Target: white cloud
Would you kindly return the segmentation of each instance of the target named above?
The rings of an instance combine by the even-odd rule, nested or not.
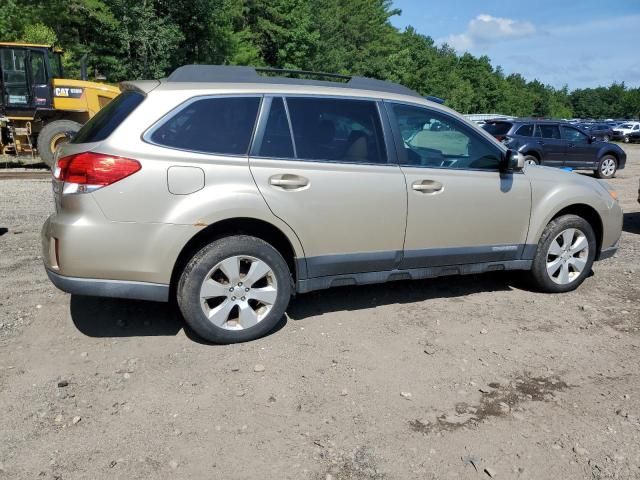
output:
[[[463,33],[451,35],[444,39],[438,41],[445,42],[459,51],[468,50],[479,45],[486,45],[501,39],[523,37],[535,33],[536,29],[532,23],[519,21],[507,18],[496,17],[486,14],[480,14],[469,22],[467,30]]]

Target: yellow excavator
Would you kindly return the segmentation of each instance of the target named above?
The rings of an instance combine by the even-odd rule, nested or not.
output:
[[[5,154],[38,153],[44,162],[51,166],[54,152],[59,145],[67,141],[88,120],[120,93],[118,87],[102,83],[87,81],[86,65],[83,58],[81,62],[81,80],[68,79],[64,77],[62,58],[63,50],[46,45],[20,43],[0,42],[0,153]]]

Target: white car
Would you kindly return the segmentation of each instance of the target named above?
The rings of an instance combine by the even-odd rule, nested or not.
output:
[[[629,143],[629,137],[632,133],[636,133],[640,132],[640,122],[625,122],[614,127],[613,132],[613,140],[621,140],[625,143]]]

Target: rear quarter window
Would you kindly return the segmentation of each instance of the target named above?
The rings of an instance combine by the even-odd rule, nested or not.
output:
[[[260,103],[260,97],[212,97],[196,99],[184,106],[180,107],[158,126],[153,128],[144,138],[157,145],[184,150],[215,154],[243,155],[247,154],[253,132]]]
[[[483,129],[492,135],[506,135],[512,127],[512,124],[508,122],[489,122],[482,126]]]
[[[109,137],[118,126],[144,101],[145,97],[143,94],[133,91],[127,91],[122,93],[103,108],[82,127],[70,143],[77,144],[96,142],[102,141]]]

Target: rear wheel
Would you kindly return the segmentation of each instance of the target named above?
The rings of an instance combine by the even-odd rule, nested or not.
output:
[[[539,241],[531,272],[531,276],[535,287],[543,292],[558,293],[571,291],[577,288],[584,280],[591,270],[596,252],[596,239],[591,225],[581,217],[574,215],[565,215],[551,221],[545,229]]]
[[[614,177],[617,170],[617,162],[616,158],[611,155],[604,155],[601,159],[595,172],[598,177],[604,179],[609,179]]]
[[[75,133],[79,131],[82,125],[76,122],[68,120],[58,120],[49,123],[38,133],[37,144],[38,152],[41,158],[49,167],[53,167],[53,159],[55,151],[60,145],[69,141],[69,133]]]
[[[180,278],[177,290],[177,301],[186,322],[200,337],[215,343],[227,344],[252,340],[263,336],[273,329],[282,318],[290,299],[292,283],[291,274],[285,260],[274,247],[260,239],[248,236],[232,236],[215,241],[198,252],[186,266]]]
[[[524,164],[527,165],[538,165],[541,163],[540,162],[537,157],[536,157],[532,155],[525,155],[524,158]]]

